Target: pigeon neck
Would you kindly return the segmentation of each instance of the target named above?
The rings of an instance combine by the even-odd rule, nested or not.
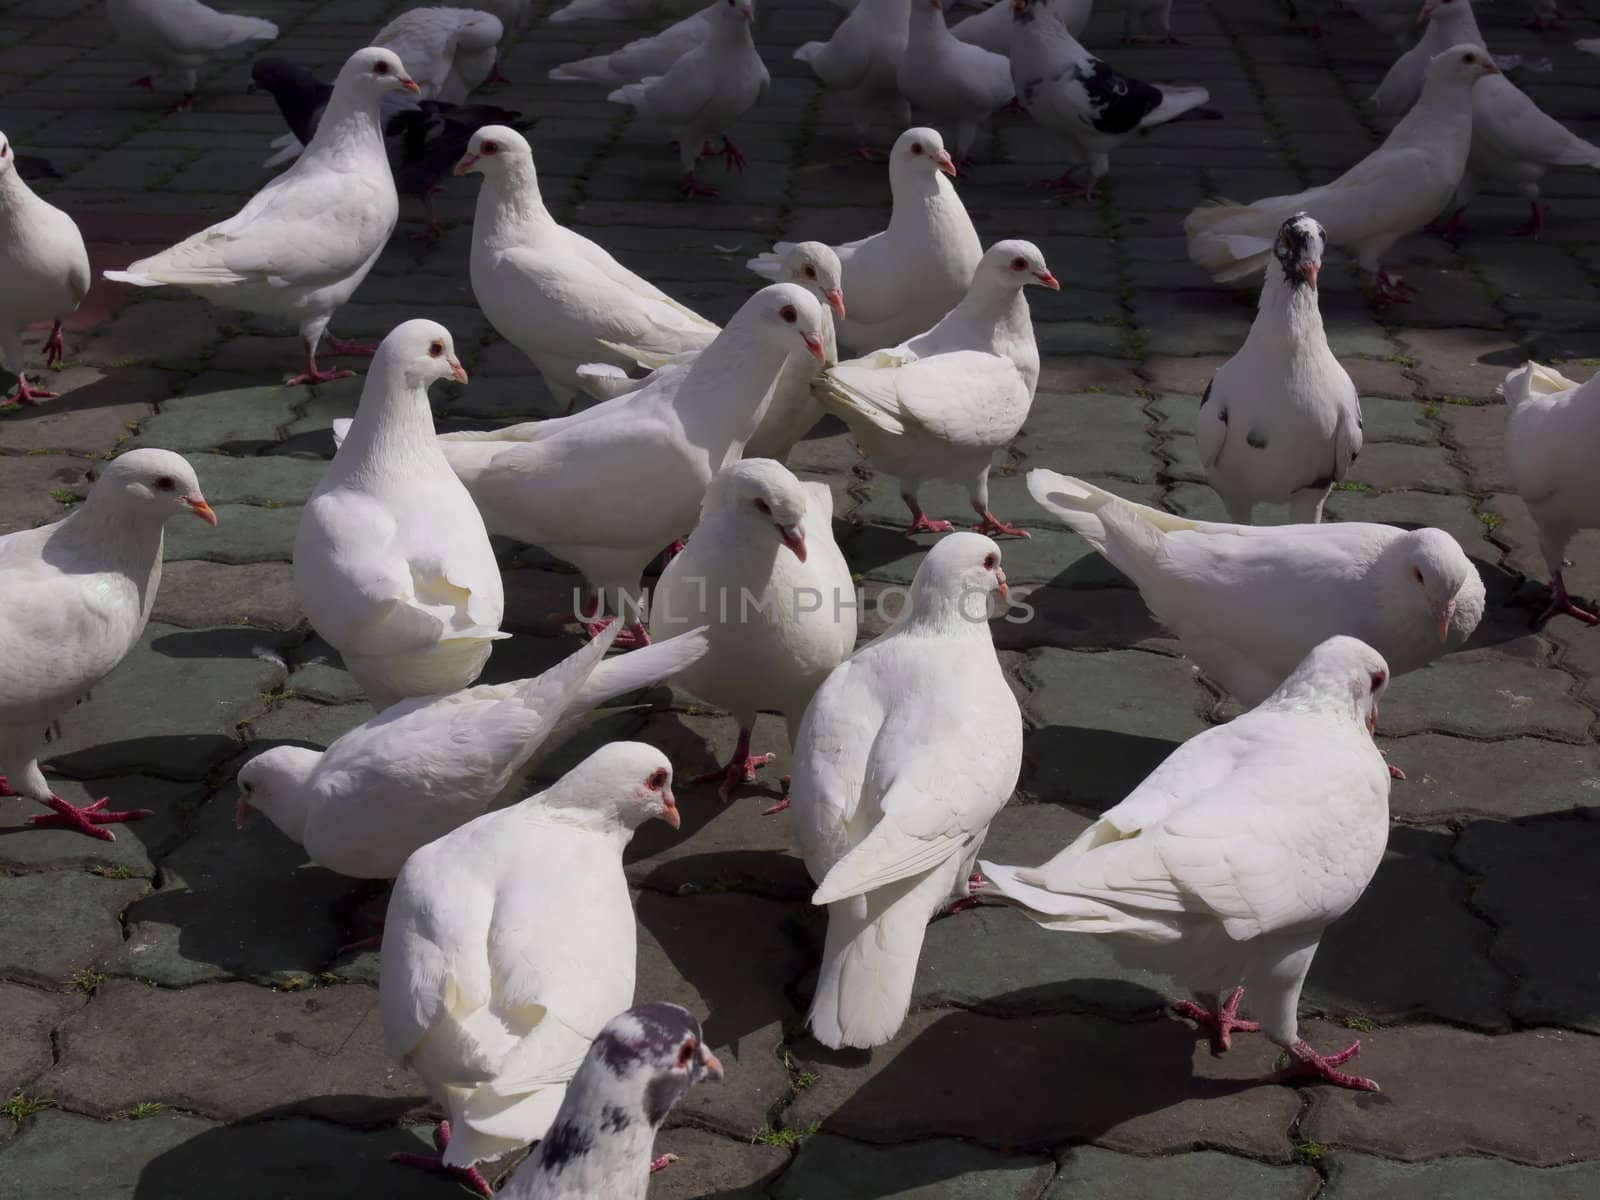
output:
[[[564,789],[559,782],[546,791],[527,798],[516,807],[526,818],[536,823],[558,825],[605,837],[615,842],[619,856],[634,834],[614,805],[601,802],[590,790],[582,788]]]
[[[793,335],[794,353],[786,353],[764,339],[753,338],[739,330],[740,319],[737,314],[725,331],[696,356],[680,386],[678,394],[700,397],[694,404],[681,406],[676,409],[687,441],[708,453],[712,474],[737,457],[757,427],[786,364],[805,351],[798,332]]]
[[[450,470],[438,445],[426,390],[398,377],[392,366],[377,360],[366,379],[356,414],[334,460],[346,476],[392,476],[397,467],[411,468],[420,462]]]
[[[952,594],[949,583],[942,581],[938,586],[914,580],[909,591],[904,615],[893,631],[898,635],[906,637],[971,638],[992,646],[992,635],[989,625],[989,595],[973,589],[961,589]]]
[[[515,242],[522,231],[531,225],[553,223],[553,219],[543,202],[535,168],[531,160],[506,159],[495,176],[487,177],[476,205],[475,226],[489,242]]]
[[[252,799],[252,806],[286,836],[298,844],[304,845],[313,805],[313,791],[307,784],[311,772],[321,755],[316,754],[303,770],[280,769],[279,778],[273,781],[270,802],[262,804]]]
[[[1296,340],[1309,339],[1325,341],[1317,290],[1311,284],[1294,284],[1287,278],[1281,265],[1274,261],[1267,268],[1258,307],[1258,314],[1247,341],[1279,336],[1286,331]]]
[[[954,38],[949,30],[942,9],[935,9],[925,0],[911,0],[911,15],[908,27],[908,48],[936,44]]]
[[[905,227],[905,236],[918,235],[925,226],[928,216],[953,205],[959,208],[961,203],[953,187],[942,173],[908,166],[899,174],[891,173],[891,187],[892,207],[888,231],[893,235],[897,226]]]
[[[1452,74],[1432,76],[1426,79],[1418,101],[1396,126],[1390,135],[1389,141],[1403,144],[1434,144],[1440,140],[1442,126],[1470,130],[1472,122],[1471,89],[1476,80],[1468,80]]]
[[[1355,692],[1324,669],[1320,670],[1302,665],[1258,708],[1282,711],[1315,713],[1349,720],[1354,723],[1361,723],[1363,719]]]
[[[92,489],[84,504],[67,518],[51,541],[60,545],[93,547],[95,557],[107,565],[129,568],[159,564],[162,552],[165,520],[174,511],[162,505],[136,503]]]
[[[320,160],[346,165],[362,160],[383,162],[385,178],[390,177],[387,157],[378,115],[379,97],[372,94],[350,95],[335,88],[310,143],[301,157],[301,161]]]
[[[13,162],[11,169],[0,172],[0,220],[4,220],[32,194],[25,181],[21,179]]]
[[[615,1087],[594,1086],[595,1069],[584,1069],[572,1080],[560,1112],[526,1169],[528,1188],[522,1189],[516,1180],[508,1191],[520,1196],[556,1200],[642,1200],[647,1191],[656,1129],[633,1100],[615,1095]],[[570,1152],[576,1147],[586,1147],[581,1153]]]

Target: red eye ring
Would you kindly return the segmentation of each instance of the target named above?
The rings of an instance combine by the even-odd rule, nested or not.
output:
[[[983,563],[984,569],[992,570],[998,565],[998,555],[991,552],[985,556]]]
[[[373,68],[373,73],[377,75],[384,75],[388,73],[389,68],[387,62],[381,60],[376,62]]]
[[[678,1053],[677,1064],[680,1069],[686,1069],[693,1059],[698,1048],[696,1040],[692,1037],[685,1041]]]
[[[797,311],[793,305],[785,305],[780,311],[780,315],[783,320],[788,323],[795,323],[797,320]]]
[[[921,143],[917,142],[912,144],[911,153],[915,155],[921,155],[924,153],[924,149]]]
[[[1019,256],[1012,259],[1010,264],[1012,269],[1016,271],[1022,271],[1026,269],[1027,263],[1025,259]]]
[[[1371,691],[1375,692],[1381,688],[1387,681],[1387,675],[1383,672],[1373,672],[1370,678]]]
[[[753,503],[755,508],[764,514],[770,515],[770,507],[766,501],[762,498],[756,498]]]
[[[659,790],[666,785],[668,778],[668,773],[665,768],[659,768],[647,778],[646,785],[652,790]]]
[[[491,139],[483,142],[480,147],[480,152],[485,155],[493,155],[498,153],[499,147],[497,142]]]
[[[175,490],[176,486],[176,482],[171,476],[162,476],[157,479],[154,486],[158,490],[165,492],[170,492]]]

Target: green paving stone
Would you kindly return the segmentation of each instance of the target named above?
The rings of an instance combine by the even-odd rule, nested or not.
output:
[[[168,1110],[140,1120],[97,1121],[70,1113],[47,1111],[30,1118],[21,1135],[0,1156],[0,1197],[11,1200],[46,1194],[68,1200],[205,1200],[224,1190],[232,1200],[282,1200],[286,1196],[342,1197],[361,1195],[381,1181],[382,1195],[393,1200],[428,1200],[439,1196],[442,1185],[433,1175],[395,1168],[386,1160],[394,1151],[427,1149],[416,1133],[397,1128],[363,1132],[301,1117],[223,1124]]]
[[[128,449],[152,446],[184,452],[219,449],[235,453],[248,453],[278,439],[280,431],[294,420],[296,407],[305,399],[303,390],[280,387],[254,387],[209,394],[187,395],[164,401],[161,412],[144,423],[138,436],[128,442]]]
[[[1380,724],[1391,737],[1432,730],[1470,737],[1544,736],[1572,742],[1586,740],[1594,714],[1568,696],[1573,681],[1564,674],[1483,652],[1470,655],[1454,655],[1392,680],[1381,705]]]
[[[314,459],[275,455],[237,457],[209,454],[189,454],[188,459],[195,470],[203,491],[213,507],[222,504],[298,504],[308,497],[326,469],[325,464]]]
[[[217,528],[195,523],[177,522],[169,526],[165,553],[170,560],[200,560],[235,564],[291,561],[294,541],[302,510],[301,506],[267,507],[244,504],[218,504],[212,502],[218,518]]]
[[[1393,345],[1383,327],[1366,314],[1349,313],[1325,314],[1324,322],[1330,348],[1340,359],[1362,356],[1380,358],[1393,353]]]
[[[1377,442],[1364,445],[1349,473],[1348,479],[1382,490],[1414,488],[1420,490],[1459,491],[1465,486],[1461,474],[1450,464],[1448,452],[1439,447]]]
[[[1500,553],[1487,539],[1485,526],[1474,513],[1472,501],[1468,497],[1416,491],[1370,492],[1347,491],[1336,488],[1330,496],[1325,512],[1326,517],[1330,519],[1396,524],[1409,528],[1428,526],[1444,529],[1459,541],[1469,556],[1492,563],[1498,561]]]
[[[1424,445],[1435,445],[1438,441],[1437,435],[1427,421],[1424,405],[1414,401],[1362,394],[1360,400],[1363,422],[1364,448],[1358,461],[1363,467],[1369,449],[1377,443],[1390,442],[1403,442]]]
[[[1088,321],[1040,321],[1035,323],[1035,338],[1041,355],[1104,355],[1112,357],[1129,357],[1130,330],[1123,325]]]
[[[55,990],[68,988],[75,973],[92,968],[120,947],[123,933],[117,917],[128,904],[148,889],[148,881],[138,878],[122,880],[104,878],[86,872],[70,871],[0,877],[0,906],[10,914],[27,913],[27,920],[10,919],[0,925],[0,977]]]
[[[1209,1151],[1145,1158],[1089,1147],[1075,1147],[1062,1155],[1058,1176],[1043,1200],[1167,1200],[1180,1195],[1189,1200],[1308,1200],[1317,1193],[1321,1180],[1310,1167],[1270,1165],[1237,1156]]]
[[[330,430],[334,419],[354,417],[364,382],[360,376],[333,381],[300,392],[298,408],[294,418],[286,424],[285,432],[294,440],[309,434],[320,434],[318,454],[331,458],[334,450]],[[297,452],[302,448],[296,445]]]
[[[261,707],[260,695],[281,683],[286,674],[280,660],[283,635],[260,630],[229,628],[190,631],[152,623],[127,659],[95,689],[92,698],[62,717],[64,737],[50,748],[51,760],[74,775],[102,775],[140,769],[175,779],[198,779],[238,748],[233,733],[236,722]]]
[[[122,877],[152,878],[156,870],[153,860],[185,836],[189,816],[205,795],[203,787],[193,783],[177,783],[145,776],[124,776],[80,782],[52,774],[46,778],[54,793],[79,808],[109,795],[113,811],[153,810],[153,816],[112,826],[116,841],[108,842],[84,836],[72,830],[30,827],[27,821],[48,811],[32,800],[15,797],[0,798],[0,869],[27,870],[90,870]]]
[[[876,1147],[824,1134],[807,1139],[794,1163],[771,1192],[775,1200],[1032,1200],[1055,1172],[1049,1159],[1025,1155],[1007,1155],[959,1141],[937,1140],[892,1147]]]
[[[334,705],[355,703],[365,700],[365,693],[348,672],[326,661],[309,661],[297,666],[286,682],[286,690],[313,701]]]
[[[784,1149],[753,1144],[747,1135],[736,1140],[687,1126],[669,1127],[658,1133],[653,1148],[656,1155],[676,1153],[680,1161],[693,1164],[693,1169],[674,1175],[670,1172],[651,1177],[650,1200],[769,1200],[768,1186],[789,1164],[790,1156]]]
[[[1016,444],[1028,466],[1047,467],[1067,475],[1109,476],[1149,483],[1155,482],[1157,464],[1149,431],[1153,422],[1137,397],[1094,393],[1066,395],[1049,394],[1038,396]]]
[[[1428,1163],[1404,1163],[1339,1151],[1322,1159],[1319,1165],[1326,1169],[1327,1183],[1319,1200],[1371,1200],[1376,1197],[1403,1197],[1407,1200],[1537,1200],[1575,1200],[1600,1193],[1600,1163],[1583,1163],[1538,1169],[1488,1158],[1450,1158]]]

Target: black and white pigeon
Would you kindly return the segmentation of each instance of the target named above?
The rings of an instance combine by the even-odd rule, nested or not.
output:
[[[1041,0],[1012,0],[1013,25],[1010,55],[1012,78],[1017,99],[1038,122],[1064,136],[1074,154],[1074,166],[1087,166],[1090,182],[1072,190],[1072,170],[1046,183],[1071,190],[1068,194],[1092,199],[1097,182],[1109,171],[1109,153],[1123,142],[1145,130],[1173,120],[1208,103],[1210,96],[1204,87],[1173,87],[1150,84],[1118,73],[1076,41],[1055,11]]]
[[[380,109],[385,144],[398,193],[417,196],[427,212],[427,227],[418,236],[437,236],[440,229],[431,198],[465,153],[474,131],[489,125],[504,125],[521,131],[531,128],[520,112],[486,104],[457,105],[442,101],[419,101],[405,93],[389,93]],[[264,165],[271,166],[296,159],[313,136],[333,88],[305,67],[281,57],[267,56],[253,62],[251,88],[271,94],[290,132],[272,142],[277,151]]]
[[[1343,481],[1363,444],[1362,420],[1356,387],[1329,347],[1320,314],[1317,285],[1327,235],[1318,221],[1303,212],[1284,221],[1273,248],[1279,268],[1267,270],[1255,321],[1241,349],[1217,370],[1202,399],[1196,430],[1200,462],[1235,523],[1250,524],[1256,503],[1289,504],[1291,523],[1317,523],[1333,483]]]
[[[641,1003],[612,1019],[597,1036],[571,1083],[551,1129],[499,1193],[500,1200],[645,1200],[651,1173],[671,1160],[673,1156],[650,1157],[656,1132],[673,1107],[701,1080],[722,1080],[723,1066],[706,1045],[699,1021],[686,1009],[668,1002]]]

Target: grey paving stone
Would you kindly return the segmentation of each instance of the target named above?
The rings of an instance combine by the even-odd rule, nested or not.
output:
[[[166,563],[152,616],[155,620],[193,630],[217,623],[283,631],[293,629],[303,618],[289,563],[283,562],[232,564],[196,560]]]
[[[0,469],[7,475],[7,490],[17,498],[0,515],[0,535],[61,520],[68,515],[75,503],[72,497],[80,497],[88,491],[89,473],[95,464],[85,459],[56,455],[9,455],[0,460]],[[0,445],[4,444],[5,425],[0,425]]]
[[[153,414],[153,403],[166,397],[171,391],[173,377],[165,372],[132,369],[109,372],[99,368],[74,366],[50,375],[43,385],[62,395],[37,407],[0,409],[0,448],[26,453],[44,450],[97,455],[107,452]]]
[[[8,1018],[0,1028],[0,1094],[8,1097],[22,1090],[26,1084],[49,1069],[53,1063],[51,1034],[55,1027],[87,1001],[87,996],[44,991],[11,983],[0,983],[0,1002]]]
[[[120,946],[123,936],[118,914],[149,887],[144,879],[110,879],[83,872],[52,872],[0,877],[0,901],[8,913],[27,914],[27,920],[9,920],[0,926],[0,977],[54,990],[69,987],[76,973],[91,969]]]
[[[1007,1155],[963,1142],[943,1139],[890,1147],[876,1147],[821,1133],[806,1140],[793,1165],[778,1182],[772,1193],[774,1200],[1033,1200],[1054,1174],[1054,1165],[1048,1158],[1026,1155]]]
[[[1396,340],[1404,354],[1411,360],[1410,369],[1421,381],[1421,394],[1433,397],[1457,396],[1479,401],[1490,401],[1507,373],[1522,364],[1526,356],[1507,335],[1482,329],[1425,329],[1407,328],[1397,331]]]
[[[1585,740],[1595,714],[1569,697],[1573,681],[1562,674],[1483,652],[1447,656],[1428,667],[1393,679],[1380,708],[1379,725],[1387,735],[1397,736],[1426,731],[1452,733],[1470,737],[1542,736],[1573,742]],[[1461,697],[1472,697],[1472,703],[1461,703]]]
[[[1118,479],[1154,483],[1157,467],[1150,436],[1152,422],[1140,397],[1107,393],[1046,394],[1038,397],[1016,445],[1028,466],[1042,466],[1069,475],[1110,476]]]
[[[244,504],[218,504],[212,503],[219,522],[216,528],[197,522],[176,522],[168,529],[165,554],[172,560],[198,560],[237,564],[291,561],[294,539],[302,511],[302,506],[266,507]]]
[[[1178,1194],[1196,1200],[1308,1200],[1319,1192],[1320,1180],[1316,1172],[1305,1166],[1276,1166],[1210,1150],[1147,1159],[1090,1147],[1074,1147],[1062,1156],[1059,1175],[1043,1200],[1162,1200]]]
[[[253,452],[278,439],[281,430],[295,418],[298,406],[305,401],[303,390],[280,387],[249,387],[220,392],[184,395],[163,402],[160,413],[142,425],[139,436],[128,442],[128,448],[152,446],[183,452],[217,450],[238,454]]]
[[[1450,441],[1465,462],[1469,485],[1476,491],[1513,492],[1504,450],[1504,433],[1508,409],[1502,404],[1476,406],[1456,405],[1437,405],[1437,415]]]
[[[29,818],[49,811],[34,801],[17,797],[0,798],[0,869],[19,871],[52,870],[86,870],[118,877],[152,878],[156,870],[153,862],[187,834],[191,814],[205,795],[204,787],[195,783],[181,783],[144,776],[121,776],[80,782],[52,774],[46,778],[55,793],[79,808],[109,795],[113,810],[153,809],[153,816],[109,827],[116,838],[109,843],[64,829],[36,828],[28,825]]]
[[[1553,1166],[1594,1155],[1592,1128],[1600,1100],[1590,1083],[1600,1055],[1600,1042],[1582,1034],[1543,1028],[1490,1037],[1437,1025],[1414,1025],[1362,1033],[1360,1054],[1347,1068],[1375,1079],[1385,1090],[1378,1094],[1319,1087],[1306,1089],[1311,1107],[1299,1126],[1302,1137],[1321,1144],[1412,1162],[1453,1155],[1480,1154],[1538,1166]],[[1344,1047],[1352,1039],[1349,1031],[1320,1022],[1301,1023],[1301,1036],[1323,1051]]]
[[[1410,1200],[1473,1200],[1491,1195],[1499,1200],[1575,1200],[1600,1188],[1600,1163],[1583,1163],[1536,1169],[1487,1158],[1449,1158],[1427,1163],[1401,1163],[1359,1154],[1337,1152],[1320,1160],[1327,1173],[1327,1187],[1320,1193],[1322,1200],[1361,1200],[1376,1196],[1403,1196]]]
[[[768,1200],[768,1186],[789,1162],[789,1156],[783,1149],[751,1143],[748,1138],[735,1140],[690,1127],[668,1127],[657,1135],[654,1153],[679,1155],[679,1162],[672,1170],[653,1176],[650,1186],[651,1200]]]
[[[134,982],[114,980],[106,982],[93,1002],[58,1030],[59,1059],[43,1085],[60,1105],[88,1115],[109,1116],[143,1102],[161,1102],[194,1114],[224,1120],[294,1113],[357,1127],[397,1121],[421,1111],[423,1091],[420,1081],[391,1062],[382,1036],[376,989],[341,985],[280,993],[246,984],[221,984],[188,988],[176,993]]]
[[[307,499],[326,469],[325,463],[312,459],[273,454],[249,456],[234,456],[200,453],[186,456],[195,470],[203,491],[212,506],[229,505],[301,504]]]
[[[1459,472],[1451,465],[1448,453],[1443,448],[1376,441],[1365,445],[1350,471],[1349,479],[1380,490],[1403,489],[1457,491],[1463,489],[1464,481]]]

